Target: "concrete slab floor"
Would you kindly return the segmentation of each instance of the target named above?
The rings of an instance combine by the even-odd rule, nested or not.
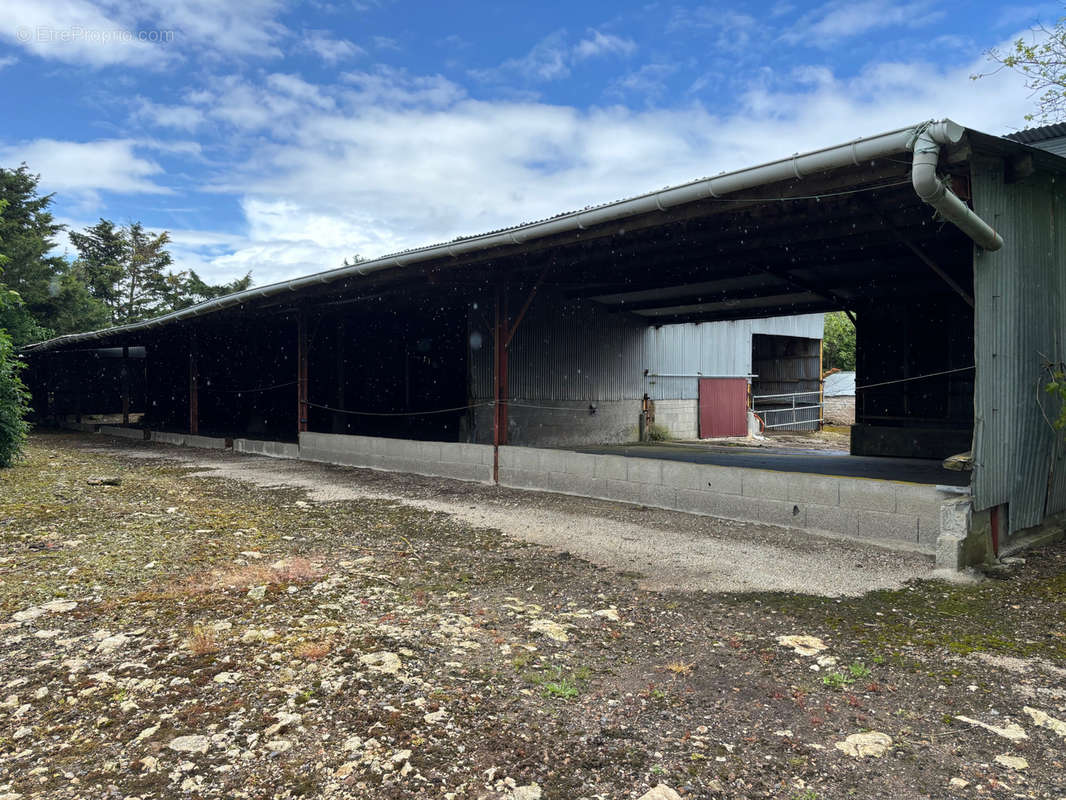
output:
[[[971,473],[946,470],[938,460],[854,456],[838,451],[799,450],[788,448],[766,448],[750,449],[726,446],[689,443],[636,443],[590,447],[570,448],[581,452],[639,458],[661,459],[719,466],[806,473],[833,476],[909,482],[923,484],[969,486]]]

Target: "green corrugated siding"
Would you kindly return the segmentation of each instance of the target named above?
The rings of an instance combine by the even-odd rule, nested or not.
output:
[[[1052,176],[1036,175],[1014,183],[1005,183],[1003,161],[996,159],[976,159],[973,168],[974,210],[1004,235],[1005,247],[995,252],[978,251],[975,256],[975,354],[976,360],[974,470],[973,486],[976,505],[981,509],[1009,502],[1010,533],[1039,524],[1049,512],[1066,507],[1066,473],[1052,466],[1063,463],[1062,437],[1049,426],[1050,403],[1042,388],[1045,377],[1044,362],[1066,360],[1064,321],[1066,250],[1062,237],[1063,185]]]

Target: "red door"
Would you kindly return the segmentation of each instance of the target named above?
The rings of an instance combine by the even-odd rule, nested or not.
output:
[[[699,438],[747,436],[748,381],[744,378],[700,378],[698,385],[699,425]]]

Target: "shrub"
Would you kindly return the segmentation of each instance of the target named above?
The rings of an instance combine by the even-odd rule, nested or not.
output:
[[[0,330],[0,468],[10,466],[19,456],[29,428],[26,418],[29,411],[29,394],[21,380],[19,374],[24,366],[16,355],[10,338],[4,330]]]

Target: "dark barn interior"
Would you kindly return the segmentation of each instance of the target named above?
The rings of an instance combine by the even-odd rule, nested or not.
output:
[[[102,345],[143,345],[147,350],[147,394],[132,401],[148,407],[145,424],[222,436],[294,440],[300,430],[461,442],[470,423],[468,357],[471,306],[479,300],[478,314],[492,318],[496,330],[483,347],[509,341],[531,307],[559,300],[592,302],[606,313],[625,314],[645,325],[751,318],[845,309],[858,319],[858,385],[877,384],[859,393],[859,429],[852,446],[855,454],[944,457],[966,449],[973,424],[973,370],[916,380],[920,375],[973,368],[973,242],[952,225],[939,221],[911,187],[909,163],[887,158],[596,226],[452,257],[446,255],[388,269],[254,298],[221,312],[125,335],[120,330],[101,336]],[[944,160],[958,195],[968,197],[968,166]],[[507,346],[496,357],[501,401],[507,397],[506,373],[522,367],[507,361]],[[121,401],[114,382],[106,397],[92,400],[111,412]],[[71,412],[71,399],[50,413]],[[42,381],[58,380],[45,370]]]

